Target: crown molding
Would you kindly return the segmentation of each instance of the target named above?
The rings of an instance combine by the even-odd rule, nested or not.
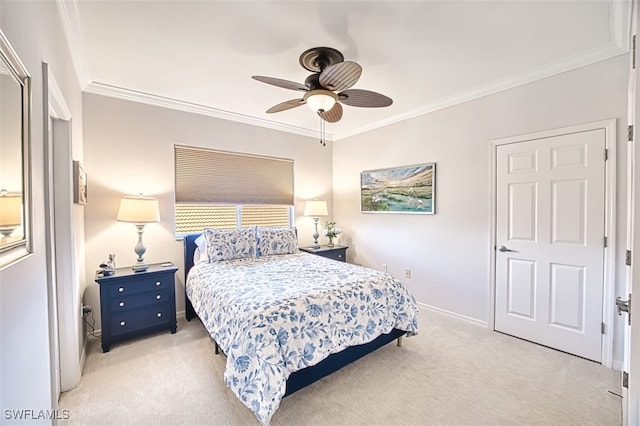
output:
[[[610,22],[610,43],[534,69],[499,80],[447,98],[441,99],[412,111],[381,120],[343,132],[325,135],[328,141],[340,140],[452,106],[532,82],[627,53],[630,48],[632,0],[609,0]],[[188,112],[315,138],[319,137],[319,132],[308,129],[192,103],[130,90],[92,81],[87,63],[77,7],[77,0],[56,0],[73,63],[81,88],[86,92]]]
[[[131,90],[96,82],[91,82],[84,90],[85,93],[95,94],[125,100],[142,103],[149,105],[212,117],[271,129],[315,138],[319,138],[319,132],[317,131],[236,113],[202,105],[159,96]],[[330,134],[326,134],[326,139],[329,141],[333,140]]]
[[[62,23],[63,31],[67,40],[68,48],[71,58],[81,89],[86,88],[91,82],[91,78],[89,68],[86,59],[84,44],[76,0],[56,0],[58,10]]]
[[[596,48],[580,54],[565,58],[561,60],[489,83],[447,98],[441,99],[413,111],[391,117],[346,131],[334,134],[332,139],[335,141],[343,139],[386,126],[423,115],[489,95],[549,77],[624,54],[629,51],[611,43],[610,44]]]
[[[609,0],[610,22],[610,42],[606,45],[595,48],[504,79],[498,80],[483,86],[478,86],[472,90],[439,100],[416,110],[345,131],[333,135],[333,141],[340,140],[399,122],[482,97],[532,82],[584,66],[625,54],[630,51],[632,0]]]

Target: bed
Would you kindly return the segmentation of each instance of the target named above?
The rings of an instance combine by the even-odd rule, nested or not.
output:
[[[251,409],[260,423],[264,425],[269,423],[282,398],[406,334],[415,334],[418,328],[417,309],[414,299],[400,281],[382,272],[298,251],[295,230],[287,228],[277,229],[253,227],[236,231],[220,231],[207,229],[204,233],[185,236],[185,299],[187,320],[198,317],[214,341],[227,357],[224,379],[227,385],[246,406]]]

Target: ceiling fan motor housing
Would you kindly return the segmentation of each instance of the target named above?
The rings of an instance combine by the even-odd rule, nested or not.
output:
[[[322,87],[319,82],[319,79],[320,73],[316,73],[309,75],[305,80],[304,84],[311,90],[321,89]]]

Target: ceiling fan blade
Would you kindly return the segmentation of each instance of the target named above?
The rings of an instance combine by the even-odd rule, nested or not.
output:
[[[303,99],[293,99],[281,103],[274,106],[267,110],[266,113],[274,113],[283,111],[297,107],[305,104],[307,102]]]
[[[341,91],[347,89],[355,84],[361,76],[362,71],[362,67],[355,62],[349,61],[341,62],[328,67],[320,74],[319,79],[320,84],[325,88],[334,91]]]
[[[325,121],[333,123],[339,121],[342,117],[343,109],[340,103],[336,102],[332,108],[328,111],[321,111],[323,110],[318,111],[318,115]]]
[[[258,81],[269,84],[279,87],[288,89],[292,90],[303,91],[305,92],[309,90],[305,85],[295,82],[287,80],[276,78],[264,76],[252,76],[252,78]]]
[[[350,106],[371,108],[376,107],[385,107],[389,106],[394,102],[391,98],[376,92],[360,89],[349,89],[338,94],[340,102]]]

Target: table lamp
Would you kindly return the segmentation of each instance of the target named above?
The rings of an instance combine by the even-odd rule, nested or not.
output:
[[[0,192],[0,235],[4,238],[8,238],[16,228],[20,226],[22,222],[22,198],[21,194],[12,194],[3,189]]]
[[[158,200],[155,198],[143,197],[140,195],[136,197],[123,196],[121,200],[119,210],[117,216],[117,221],[134,223],[137,228],[138,236],[138,241],[134,249],[135,252],[138,256],[136,263],[131,268],[136,272],[144,271],[148,269],[148,265],[144,262],[143,255],[146,250],[142,238],[144,227],[146,223],[156,222],[160,221]]]
[[[317,241],[318,237],[319,237],[318,226],[319,217],[328,215],[327,205],[326,201],[315,199],[317,200],[310,200],[306,201],[304,211],[304,216],[309,216],[313,217],[314,223],[314,232],[313,234],[314,242],[311,247],[315,249],[320,248],[320,246]]]

